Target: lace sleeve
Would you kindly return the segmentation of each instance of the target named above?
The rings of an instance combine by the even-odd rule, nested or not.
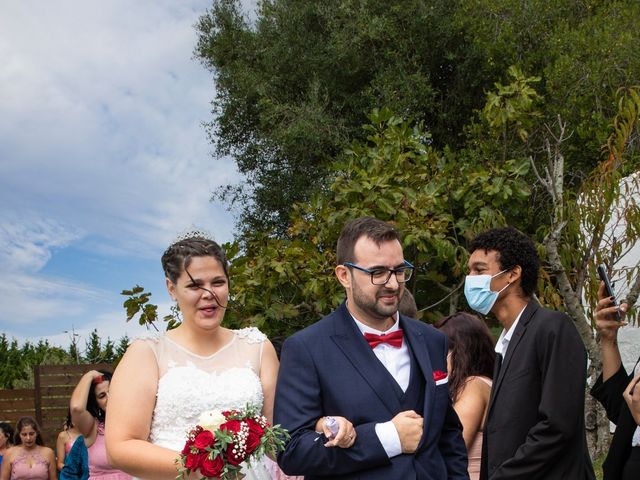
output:
[[[135,343],[141,343],[147,346],[152,352],[155,358],[158,365],[160,366],[160,344],[163,336],[164,335],[158,332],[147,332],[137,336],[130,342],[129,346]]]
[[[239,337],[245,339],[249,343],[253,344],[258,343],[262,343],[268,339],[265,334],[261,332],[258,328],[254,327],[248,327],[238,330],[234,330],[234,333]]]
[[[135,337],[131,343],[132,343],[137,340],[148,341],[151,343],[158,343],[160,339],[163,335],[159,332],[148,331],[148,332],[143,333]]]

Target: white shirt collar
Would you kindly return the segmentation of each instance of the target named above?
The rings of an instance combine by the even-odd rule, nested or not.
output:
[[[385,331],[381,331],[373,328],[361,322],[357,319],[349,312],[362,334],[369,333],[378,335],[385,334],[399,330],[399,316],[397,311],[393,316],[395,318],[395,322],[390,328]]]
[[[497,354],[501,354],[503,358],[506,354],[507,349],[516,327],[521,316],[523,312],[526,307],[526,305],[520,312],[513,323],[508,330],[503,329],[499,338],[495,346],[495,351]]]

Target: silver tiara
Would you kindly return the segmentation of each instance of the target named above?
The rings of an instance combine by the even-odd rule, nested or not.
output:
[[[206,240],[215,241],[213,235],[209,232],[203,229],[195,228],[192,227],[188,229],[177,235],[171,243],[173,245],[181,241],[194,238],[201,238]]]

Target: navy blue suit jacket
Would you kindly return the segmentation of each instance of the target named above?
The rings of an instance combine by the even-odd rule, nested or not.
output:
[[[428,325],[401,315],[400,324],[425,380],[423,437],[416,452],[389,458],[375,433],[375,424],[389,421],[402,410],[391,379],[365,340],[343,303],[338,309],[318,322],[288,338],[283,346],[275,400],[274,421],[289,430],[292,438],[277,460],[284,472],[291,475],[304,475],[306,480],[326,478],[351,479],[416,479],[425,480],[468,479],[466,450],[462,439],[460,422],[452,407],[447,384],[435,385],[433,370],[446,371],[447,344],[445,335]],[[321,416],[341,415],[353,423],[357,432],[357,440],[351,448],[325,448],[321,436],[315,432],[315,423]]]

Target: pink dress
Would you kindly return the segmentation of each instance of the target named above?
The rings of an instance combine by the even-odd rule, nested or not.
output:
[[[31,453],[32,463],[30,466],[28,456],[26,453],[21,453],[16,456],[11,467],[10,480],[49,480],[49,462],[39,454],[35,452]]]
[[[470,480],[478,480],[480,475],[480,469],[482,449],[484,421],[477,433],[468,451],[468,471]],[[478,378],[491,387],[492,383],[491,379],[480,376],[479,375]]]
[[[89,480],[130,480],[133,478],[125,473],[111,467],[107,459],[106,448],[104,434],[104,422],[98,423],[95,442],[88,448],[89,464]]]

